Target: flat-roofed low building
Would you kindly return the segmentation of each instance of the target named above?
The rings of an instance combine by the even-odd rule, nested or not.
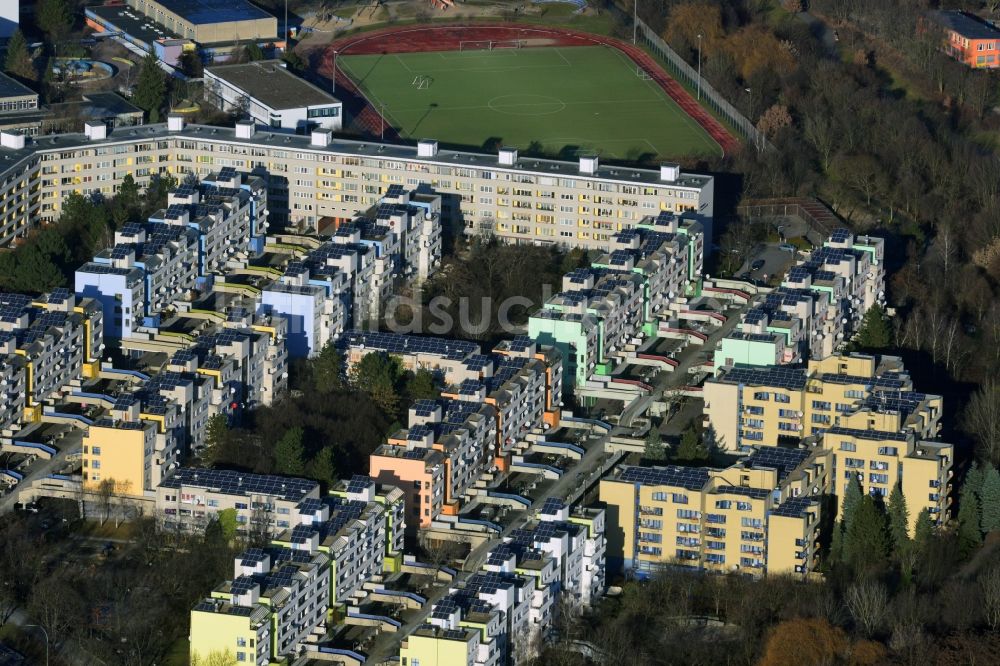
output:
[[[4,122],[3,116],[22,113],[28,111],[37,110],[39,106],[39,94],[6,74],[0,73],[0,123]]]
[[[237,516],[237,530],[242,533],[250,531],[255,512],[266,512],[275,531],[291,528],[294,514],[302,500],[320,498],[319,483],[301,478],[253,474],[239,471],[192,468],[178,468],[168,477],[160,482],[156,489],[156,513],[158,522],[166,529],[186,531],[202,531],[222,510],[235,509]]]
[[[318,127],[337,131],[342,128],[343,105],[341,101],[288,70],[281,60],[266,60],[247,63],[223,65],[205,68],[205,98],[223,111],[239,111],[247,114],[258,124],[274,129],[302,132]]]

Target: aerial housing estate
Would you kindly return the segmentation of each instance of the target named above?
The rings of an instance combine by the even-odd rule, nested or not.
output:
[[[384,571],[395,571],[401,561],[403,524],[402,493],[398,488],[380,485],[370,478],[358,476],[337,485],[326,498],[315,495],[315,485],[302,479],[230,474],[194,479],[195,472],[187,472],[187,481],[177,486],[169,483],[162,489],[163,509],[179,509],[168,517],[181,518],[180,510],[210,512],[209,502],[225,496],[232,499],[240,523],[271,537],[268,547],[247,549],[235,559],[232,580],[222,583],[191,610],[190,654],[193,660],[214,654],[230,654],[239,662],[265,665],[300,654],[306,645],[323,637],[330,608],[349,614],[368,594],[364,584]],[[303,496],[295,505],[290,501],[295,493]]]
[[[540,643],[552,633],[561,601],[567,602],[569,608],[580,609],[593,604],[604,591],[605,549],[605,513],[603,509],[570,509],[554,498],[547,501],[531,520],[490,550],[482,567],[464,581],[450,588],[448,594],[435,603],[427,622],[403,639],[399,654],[400,663],[412,666],[448,666],[455,664],[490,666],[522,662],[537,655]]]
[[[225,167],[266,178],[271,228],[314,228],[322,218],[350,219],[376,205],[394,183],[410,190],[422,185],[442,195],[441,224],[454,225],[469,234],[488,233],[510,242],[534,242],[607,251],[611,236],[665,210],[700,222],[709,241],[714,191],[713,177],[685,173],[672,164],[658,171],[604,166],[581,159],[581,163],[518,157],[515,152],[497,156],[442,150],[433,142],[421,142],[415,147],[333,139],[328,130],[318,129],[305,136],[260,129],[250,122],[231,128],[187,125],[181,116],[170,116],[167,123],[99,132],[33,138],[0,132],[0,172],[1,194],[22,195],[21,204],[0,219],[0,246],[7,246],[17,234],[43,221],[58,218],[64,198],[72,192],[112,194],[128,173],[143,187],[153,176],[169,173],[179,178],[189,173],[200,179]]]
[[[557,347],[565,360],[567,387],[578,389],[605,381],[616,365],[634,351],[643,338],[654,333],[660,320],[674,316],[688,297],[698,292],[702,276],[705,236],[700,222],[665,212],[643,219],[636,228],[617,232],[608,244],[609,251],[587,268],[576,269],[564,276],[561,291],[550,298],[529,318],[529,336],[541,343]]]
[[[411,528],[428,527],[442,515],[456,516],[463,503],[483,488],[483,474],[508,467],[512,453],[526,447],[526,436],[537,429],[558,425],[562,392],[562,367],[559,353],[524,336],[500,343],[491,354],[482,354],[479,345],[466,341],[378,332],[352,331],[340,341],[348,371],[365,356],[374,352],[397,357],[405,369],[431,371],[445,387],[439,399],[415,401],[409,408],[407,427],[394,434],[370,456],[371,475],[383,482],[399,486],[406,492],[407,522]]]
[[[779,287],[758,297],[731,334],[722,340],[715,354],[716,366],[739,364],[766,365],[803,363],[809,359],[823,359],[841,349],[858,329],[865,314],[873,305],[885,303],[885,240],[877,237],[857,236],[845,228],[834,232],[826,242],[790,268]]]

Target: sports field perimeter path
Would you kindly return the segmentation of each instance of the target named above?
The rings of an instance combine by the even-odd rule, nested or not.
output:
[[[710,114],[675,80],[666,73],[655,60],[639,47],[613,38],[560,28],[523,25],[498,24],[494,25],[458,25],[390,27],[343,38],[327,46],[320,73],[329,77],[334,50],[340,55],[355,55],[459,50],[462,42],[473,41],[527,40],[529,46],[583,46],[602,45],[611,47],[623,53],[649,74],[652,80],[656,82],[683,111],[692,118],[721,146],[724,153],[730,154],[739,149],[740,142]],[[382,126],[383,120],[372,104],[367,99],[364,108],[354,110],[355,116],[361,124],[375,135]],[[364,99],[364,95],[341,68],[337,67],[336,86]],[[387,138],[398,139],[398,134],[386,132]]]

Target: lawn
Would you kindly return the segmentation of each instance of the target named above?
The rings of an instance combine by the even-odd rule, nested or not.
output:
[[[384,109],[387,118],[405,139],[433,138],[446,143],[477,148],[496,143],[524,148],[537,141],[547,153],[571,156],[578,150],[593,151],[610,158],[627,160],[721,154],[721,149],[696,122],[684,113],[657,84],[638,73],[635,64],[619,51],[604,46],[528,48],[347,56],[338,57],[338,66],[356,81],[373,104]],[[415,82],[422,78],[428,81],[424,87]]]

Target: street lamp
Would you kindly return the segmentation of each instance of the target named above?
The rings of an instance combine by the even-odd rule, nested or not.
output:
[[[633,0],[634,17],[633,24],[633,44],[635,45],[637,42],[637,26],[638,22],[637,11],[638,0]]]
[[[697,98],[700,102],[701,94],[701,71],[702,49],[702,40],[703,36],[700,32],[697,36],[698,42],[698,69],[697,92]]]
[[[333,63],[331,79],[332,83],[332,94],[336,94],[336,80],[337,58],[338,53],[337,50],[333,50]]]
[[[380,104],[381,111],[380,116],[380,141],[384,143],[385,116],[385,104]]]
[[[41,630],[45,638],[46,653],[46,666],[49,666],[49,638],[46,629],[40,625],[34,624],[26,624],[21,626],[24,628],[37,628]]]

